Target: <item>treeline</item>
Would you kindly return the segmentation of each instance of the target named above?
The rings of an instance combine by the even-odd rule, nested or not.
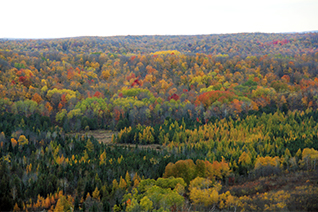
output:
[[[265,33],[237,33],[239,34],[207,35],[179,36],[123,36],[101,37],[84,37],[57,39],[33,40],[29,39],[23,40],[0,40],[1,48],[5,49],[24,52],[34,51],[34,55],[38,52],[55,52],[57,57],[61,57],[60,53],[64,54],[75,53],[90,53],[98,55],[104,52],[109,53],[113,53],[122,55],[137,54],[146,54],[158,51],[162,51],[174,49],[181,52],[213,54],[249,55],[268,54],[283,54],[288,50],[292,53],[302,53],[317,47],[317,33]],[[54,57],[49,60],[57,60]]]

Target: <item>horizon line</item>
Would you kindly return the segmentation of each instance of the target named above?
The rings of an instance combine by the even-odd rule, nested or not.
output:
[[[2,40],[29,40],[27,39],[34,40],[39,40],[44,39],[42,40],[57,39],[77,38],[88,37],[116,37],[143,36],[189,36],[208,35],[216,35],[235,34],[283,34],[293,34],[314,33],[318,33],[318,30],[310,30],[308,31],[302,31],[282,32],[240,32],[228,33],[224,33],[198,34],[146,34],[140,35],[136,34],[118,35],[108,35],[104,36],[98,35],[81,35],[75,36],[55,37],[47,37],[31,38],[11,37],[4,37],[0,38]]]

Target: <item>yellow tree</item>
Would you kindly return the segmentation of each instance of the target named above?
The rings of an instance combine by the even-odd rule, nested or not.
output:
[[[92,152],[94,150],[94,146],[90,139],[88,139],[86,146],[86,150],[87,148],[88,152]]]
[[[96,187],[92,195],[94,199],[99,200],[100,200],[100,192],[97,187]]]
[[[152,211],[153,207],[153,202],[146,196],[142,198],[140,202],[140,205],[143,211]]]
[[[112,191],[116,191],[118,188],[118,183],[116,179],[114,179],[112,183]]]
[[[19,145],[24,146],[22,145],[28,144],[28,140],[24,135],[20,135],[19,140],[18,138]]]
[[[67,199],[66,196],[62,195],[61,195],[58,200],[54,210],[54,212],[67,211],[67,212],[72,211],[73,206],[72,204],[72,200],[70,196]]]
[[[212,181],[208,179],[198,177],[193,180],[190,183],[189,189],[190,193],[190,198],[193,203],[197,205],[203,205],[206,207],[213,205],[217,203],[218,203],[218,192],[221,188],[221,186],[219,185],[212,187]]]
[[[19,209],[17,202],[14,207],[13,211],[20,211],[20,207]]]
[[[242,170],[245,173],[250,169],[252,168],[252,163],[251,158],[249,154],[245,152],[243,152],[239,158],[239,164],[241,164]]]
[[[120,176],[119,187],[119,188],[125,190],[127,186],[127,184],[125,180],[121,177]]]
[[[100,163],[98,164],[103,165],[101,164],[106,164],[106,152],[104,148],[104,152],[100,155]]]

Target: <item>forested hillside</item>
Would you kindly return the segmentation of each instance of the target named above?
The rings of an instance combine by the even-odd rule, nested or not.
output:
[[[230,34],[186,36],[127,36],[24,40],[0,40],[0,198],[0,211],[14,210],[35,211],[49,210],[54,211],[155,211],[262,210],[318,210],[315,198],[318,194],[317,160],[318,150],[318,33],[266,34],[262,33]],[[112,145],[100,142],[84,132],[101,129],[119,131],[112,136]],[[158,149],[139,147],[139,145],[158,144]],[[305,180],[292,183],[299,176]]]

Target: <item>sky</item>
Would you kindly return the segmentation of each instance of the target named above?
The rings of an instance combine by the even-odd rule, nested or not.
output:
[[[0,0],[0,38],[55,38],[85,36],[144,35],[186,35],[252,32],[298,32],[318,30],[318,0],[217,0],[194,0],[190,1],[168,0],[89,0],[83,1],[77,0]]]

